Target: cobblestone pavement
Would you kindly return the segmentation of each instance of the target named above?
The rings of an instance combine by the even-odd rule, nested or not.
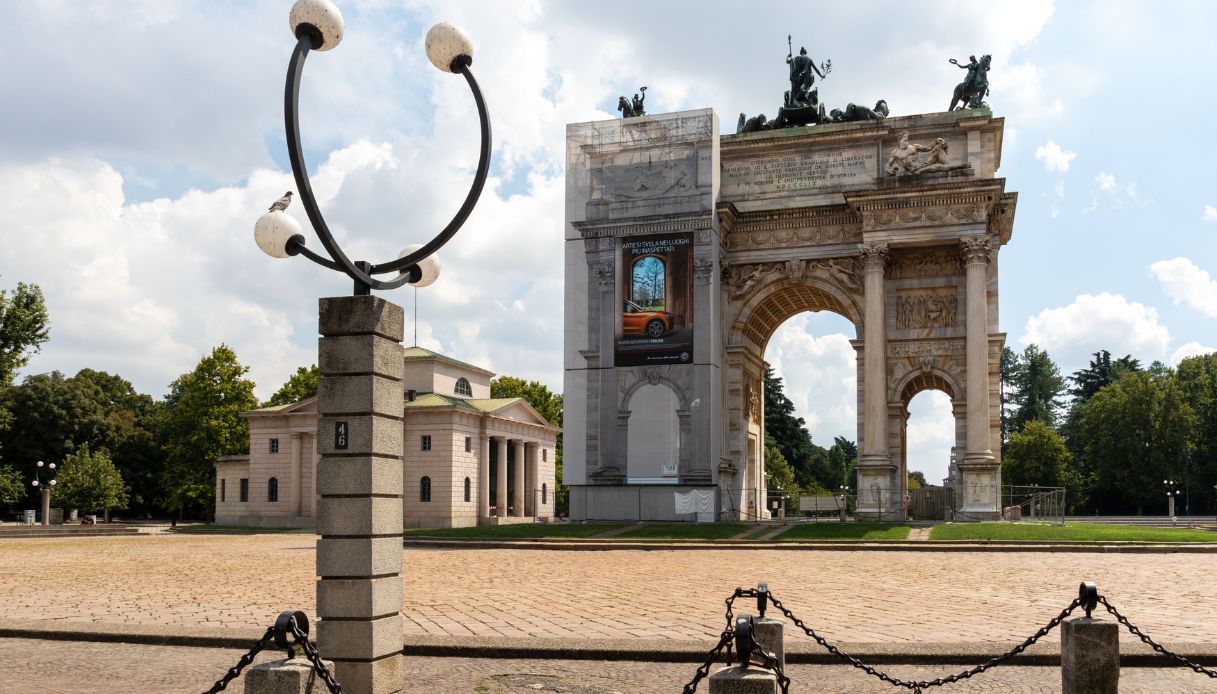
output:
[[[82,644],[21,639],[0,639],[5,658],[0,666],[0,694],[15,694],[36,691],[45,694],[171,694],[204,691],[232,665],[243,652],[221,649],[115,644]],[[412,694],[547,694],[674,694],[692,677],[697,666],[690,664],[644,663],[604,661],[554,661],[408,657],[407,664]],[[970,680],[942,688],[943,694],[978,692],[1023,694],[1059,692],[1061,675],[1057,667],[999,667]],[[906,691],[894,689],[848,666],[791,665],[793,692],[829,692],[835,694],[857,694]],[[1122,694],[1211,694],[1217,690],[1217,682],[1185,669],[1125,668],[1120,675]],[[965,666],[894,666],[889,669],[899,677],[923,679],[937,677]],[[243,693],[243,679],[237,679],[224,692]],[[256,662],[265,662],[280,656],[263,653]],[[698,691],[709,691],[704,681]]]
[[[736,586],[767,580],[776,595],[827,638],[849,642],[1017,642],[1051,618],[1074,596],[1080,579],[1093,579],[1116,606],[1155,637],[1167,643],[1217,643],[1217,596],[1210,587],[1217,568],[1216,554],[1154,554],[720,550],[648,551],[569,551],[414,549],[405,550],[404,610],[408,634],[515,637],[680,639],[712,642],[722,629],[723,599]],[[0,603],[7,620],[44,619],[112,624],[265,628],[282,609],[294,607],[314,612],[314,537],[309,535],[204,536],[164,535],[73,539],[0,540]]]

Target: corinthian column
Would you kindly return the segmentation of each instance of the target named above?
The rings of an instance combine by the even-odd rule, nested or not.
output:
[[[979,463],[991,462],[995,459],[991,449],[990,434],[990,425],[987,290],[987,278],[990,255],[989,239],[983,235],[961,239],[962,255],[966,270],[966,299],[967,303],[966,328],[967,408],[967,449],[965,461]]]
[[[890,465],[887,441],[886,355],[885,290],[885,271],[888,254],[887,244],[872,244],[865,245],[861,252],[865,269],[864,364],[864,382],[863,405],[864,410],[862,458],[861,463]]]

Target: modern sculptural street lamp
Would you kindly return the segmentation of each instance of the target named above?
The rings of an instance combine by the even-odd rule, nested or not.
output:
[[[490,163],[491,131],[485,100],[471,71],[473,46],[463,31],[445,22],[430,28],[425,41],[428,58],[440,71],[462,75],[472,91],[480,122],[480,155],[472,186],[453,219],[426,244],[407,247],[396,259],[379,263],[350,260],[335,240],[315,199],[304,160],[299,123],[299,91],[304,63],[310,52],[331,50],[342,40],[344,25],[340,12],[329,0],[298,0],[290,11],[290,26],[297,42],[288,66],[284,102],[286,141],[298,194],[326,255],[307,249],[300,225],[283,210],[292,202],[290,192],[255,223],[255,239],[261,250],[278,259],[300,254],[324,267],[343,273],[354,281],[354,296],[320,299],[317,410],[316,514],[317,636],[320,652],[333,661],[344,692],[356,694],[405,691],[402,602],[403,453],[404,367],[400,343],[403,337],[404,310],[370,292],[431,284],[440,270],[434,254],[464,225],[483,189]]]
[[[50,497],[52,488],[57,484],[56,476],[56,463],[51,463],[45,466],[43,461],[37,461],[36,466],[35,477],[31,484],[34,487],[40,489],[41,493],[41,524],[45,526],[49,525],[50,505]],[[41,478],[45,467],[47,475],[50,476],[45,479]]]
[[[329,257],[325,257],[307,248],[299,223],[276,205],[259,219],[255,227],[255,241],[263,251],[275,258],[303,255],[319,265],[344,273],[355,281],[355,295],[367,295],[371,289],[390,290],[408,284],[418,287],[427,286],[438,277],[439,265],[434,255],[463,226],[481,194],[488,173],[491,149],[491,132],[487,109],[481,90],[472,73],[472,43],[464,31],[443,21],[429,29],[425,42],[428,58],[439,70],[463,76],[471,89],[478,111],[481,132],[479,160],[473,183],[462,205],[449,223],[429,243],[407,247],[395,260],[377,264],[351,260],[336,242],[317,203],[304,161],[299,124],[299,91],[305,60],[311,50],[327,51],[337,46],[343,36],[344,22],[336,6],[328,0],[297,0],[290,13],[290,25],[297,42],[288,66],[284,103],[285,128],[289,157],[298,191],[310,222]],[[373,276],[398,272],[393,279],[378,280]]]

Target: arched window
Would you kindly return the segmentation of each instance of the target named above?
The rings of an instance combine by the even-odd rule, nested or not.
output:
[[[425,476],[421,478],[420,485],[420,502],[431,502],[431,481],[429,476]]]
[[[471,502],[471,481],[469,477],[464,478],[464,502]]]
[[[470,383],[466,378],[462,377],[456,381],[454,392],[457,396],[472,397],[472,392]]]
[[[541,491],[542,493],[541,498],[541,502],[543,505],[548,503],[547,500],[547,484],[543,483]]]
[[[665,264],[660,258],[653,256],[645,256],[634,263],[631,273],[631,300],[645,309],[654,310],[662,310],[665,303]]]
[[[267,494],[267,502],[278,502],[278,480],[274,476],[268,479]]]

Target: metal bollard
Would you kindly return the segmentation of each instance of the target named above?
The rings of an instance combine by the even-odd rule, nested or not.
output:
[[[1079,597],[1086,616],[1065,621],[1061,627],[1061,669],[1063,694],[1117,694],[1119,678],[1119,628],[1115,622],[1098,620],[1091,617],[1092,610],[1097,606],[1098,594],[1096,585],[1092,582],[1083,582],[1079,589]]]

